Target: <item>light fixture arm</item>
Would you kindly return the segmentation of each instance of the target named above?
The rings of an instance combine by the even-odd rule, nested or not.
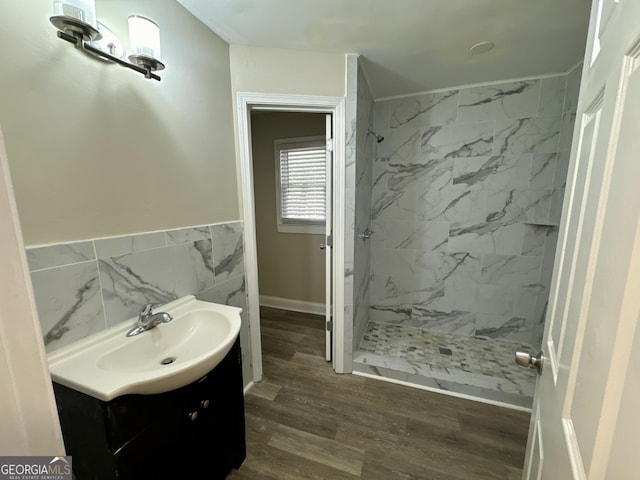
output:
[[[148,79],[153,79],[161,82],[161,77],[153,73],[150,68],[144,68],[116,57],[94,47],[84,40],[82,33],[76,32],[68,33],[58,30],[57,35],[60,39],[64,40],[74,45],[77,49],[86,51],[94,55],[101,57],[142,74]]]

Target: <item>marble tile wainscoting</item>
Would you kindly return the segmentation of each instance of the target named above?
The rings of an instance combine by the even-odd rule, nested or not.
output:
[[[245,386],[252,378],[249,327],[245,286],[243,222],[227,223],[58,244],[39,247],[28,247],[26,251],[46,350],[50,352],[136,316],[141,306],[147,303],[165,303],[191,293],[199,299],[243,308],[241,338]]]
[[[360,348],[354,357],[354,369],[371,371],[363,366],[373,358],[403,359],[402,349],[384,349],[374,358],[367,335],[384,330],[387,345],[401,345],[408,337],[421,338],[426,334],[443,335],[466,342],[450,348],[468,349],[476,341],[497,348],[504,343],[509,350],[527,346],[533,350],[541,344],[576,111],[581,66],[566,75],[445,91],[377,102],[375,106],[374,129],[386,138],[378,147],[374,163],[371,215],[372,243],[371,248],[370,321]],[[438,388],[451,389],[457,373],[461,385],[478,385],[477,378],[471,383],[463,368],[450,367],[447,379]],[[404,374],[428,375],[421,366],[393,363]],[[393,369],[393,365],[378,363],[376,367]],[[487,378],[485,384],[497,386],[496,381]],[[521,393],[527,397],[532,389],[524,389]],[[387,326],[401,327],[397,332]]]

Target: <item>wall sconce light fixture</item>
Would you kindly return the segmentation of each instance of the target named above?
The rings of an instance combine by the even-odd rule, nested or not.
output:
[[[95,0],[53,0],[54,16],[50,17],[51,23],[58,29],[57,36],[62,39],[72,44],[78,49],[106,60],[134,70],[142,74],[147,78],[161,81],[160,77],[152,72],[163,70],[165,66],[160,60],[160,33],[158,25],[147,18],[137,15],[130,16],[128,20],[131,46],[133,52],[128,58],[130,62],[122,60],[123,53],[119,47],[117,40],[110,31],[97,21],[95,5]],[[103,32],[108,33],[110,38],[103,38]]]

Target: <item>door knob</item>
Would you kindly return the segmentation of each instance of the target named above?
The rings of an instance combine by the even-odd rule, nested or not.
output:
[[[320,247],[321,250],[325,250],[326,246],[325,244],[321,244]]]
[[[542,351],[538,352],[535,356],[528,353],[520,351],[515,352],[515,362],[519,365],[529,367],[533,366],[537,371],[540,376],[542,372],[544,365],[544,355]]]

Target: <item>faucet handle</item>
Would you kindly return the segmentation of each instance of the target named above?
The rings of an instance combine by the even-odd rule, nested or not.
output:
[[[155,303],[148,303],[141,308],[139,312],[139,319],[141,319],[152,314],[152,309],[153,309],[162,305],[161,304]]]

